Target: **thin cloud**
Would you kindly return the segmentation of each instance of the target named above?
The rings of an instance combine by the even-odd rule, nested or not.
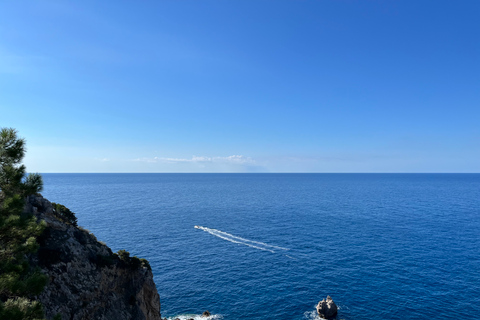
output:
[[[139,158],[133,160],[136,161],[151,163],[214,163],[237,164],[255,164],[255,160],[250,157],[246,157],[242,155],[232,155],[225,157],[216,157],[194,156],[191,158],[173,158],[163,157],[143,158]]]

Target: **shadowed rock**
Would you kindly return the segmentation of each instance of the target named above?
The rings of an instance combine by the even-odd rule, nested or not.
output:
[[[202,317],[209,317],[211,315],[209,311],[207,310],[203,312]]]
[[[330,319],[334,318],[337,314],[338,309],[332,298],[330,296],[326,296],[328,297],[319,302],[316,308],[317,310],[318,315],[322,318],[326,319]]]
[[[57,313],[61,315],[62,319],[79,320],[110,320],[114,319],[143,320],[161,320],[160,313],[160,299],[153,278],[152,270],[144,264],[131,265],[112,252],[105,244],[101,243],[89,232],[59,219],[54,213],[52,205],[49,201],[38,195],[28,197],[24,212],[32,213],[47,224],[46,230],[38,240],[40,247],[37,254],[33,254],[29,258],[32,265],[40,268],[49,280],[43,291],[37,298],[43,305],[46,317],[51,320]]]

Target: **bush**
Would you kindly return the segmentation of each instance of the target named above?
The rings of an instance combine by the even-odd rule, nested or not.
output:
[[[14,298],[12,299],[8,299],[4,304],[0,303],[0,319],[19,320],[32,320],[43,319],[43,309],[41,304],[37,301],[33,301],[26,298]]]
[[[124,250],[120,250],[116,253],[120,259],[121,260],[125,262],[128,262],[130,259],[130,253],[128,251]]]
[[[140,259],[140,260],[142,267],[144,267],[151,271],[152,271],[152,269],[150,265],[149,261],[143,258]]]
[[[123,263],[128,267],[134,270],[141,268],[139,267],[144,267],[150,270],[151,270],[151,267],[149,263],[146,259],[141,259],[135,256],[131,257],[129,252],[125,250],[119,250],[116,254]]]
[[[52,205],[54,210],[54,214],[63,221],[71,224],[76,227],[78,226],[77,223],[77,218],[73,212],[69,209],[63,205],[52,202]]]

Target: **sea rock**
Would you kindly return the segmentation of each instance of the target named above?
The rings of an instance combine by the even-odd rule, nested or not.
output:
[[[320,301],[316,307],[318,315],[322,318],[326,319],[330,319],[334,318],[337,314],[338,309],[335,303],[331,297],[327,295],[327,298]]]
[[[209,317],[211,315],[209,311],[207,310],[202,313],[202,317]]]
[[[29,196],[24,211],[35,214],[37,218],[45,221],[47,225],[45,232],[38,240],[40,247],[37,253],[29,257],[30,263],[40,268],[42,272],[48,276],[49,281],[43,291],[36,299],[42,302],[47,319],[53,318],[56,314],[60,314],[62,319],[81,320],[93,319],[104,320],[118,319],[133,320],[161,320],[159,295],[153,280],[153,275],[148,263],[135,259],[126,260],[113,253],[105,244],[98,242],[94,235],[84,229],[72,225],[61,220],[54,214],[51,203],[39,195]]]

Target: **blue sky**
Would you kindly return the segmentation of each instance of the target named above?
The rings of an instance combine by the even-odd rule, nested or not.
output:
[[[27,141],[26,166],[30,172],[480,172],[480,1],[263,1],[171,1],[4,1],[0,2],[0,127],[15,127]]]

